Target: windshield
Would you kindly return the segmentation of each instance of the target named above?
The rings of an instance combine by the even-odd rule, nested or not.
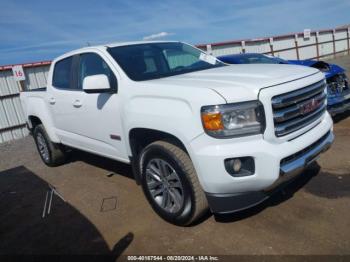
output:
[[[253,54],[249,55],[243,55],[238,58],[240,62],[240,63],[245,64],[282,64],[286,63],[284,60],[276,57],[271,57],[260,54]]]
[[[214,57],[206,54],[195,48],[189,45],[177,42],[171,42],[167,43],[150,43],[134,45],[123,46],[108,48],[108,51],[121,67],[131,80],[140,81],[153,79],[188,73],[191,72],[209,69],[217,67],[224,66],[225,64],[219,61]]]

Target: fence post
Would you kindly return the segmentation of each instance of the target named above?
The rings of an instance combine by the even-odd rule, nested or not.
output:
[[[206,46],[207,52],[208,54],[212,55],[212,48],[211,44],[207,44]]]
[[[19,85],[19,91],[21,92],[26,91],[25,86],[25,81],[21,80],[23,81],[17,81],[17,82]]]
[[[350,42],[349,44],[350,40],[349,36],[350,34],[350,28],[347,28],[347,43],[348,55],[350,55]]]
[[[335,59],[336,57],[336,51],[335,36],[335,29],[332,30],[332,35],[333,49],[333,55]]]
[[[319,46],[319,33],[317,30],[315,33],[316,47],[316,51],[317,59],[318,61],[320,57]]]
[[[245,47],[245,41],[241,41],[242,54],[243,53],[245,53],[246,52]]]
[[[295,46],[296,50],[297,60],[300,60],[299,52],[298,41],[298,34],[295,34]]]
[[[273,56],[274,56],[273,41],[273,38],[271,38],[273,37],[269,38],[270,48],[272,57]]]

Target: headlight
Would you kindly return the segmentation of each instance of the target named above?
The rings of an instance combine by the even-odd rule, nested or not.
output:
[[[265,118],[263,106],[259,101],[249,101],[240,103],[209,106],[202,107],[201,112],[202,123],[205,130],[208,135],[218,138],[227,138],[259,134],[263,133],[265,126]]]

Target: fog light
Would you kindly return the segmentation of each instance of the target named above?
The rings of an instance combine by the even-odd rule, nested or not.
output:
[[[241,160],[239,159],[235,159],[231,162],[233,162],[233,169],[235,173],[238,173],[240,171],[242,164]]]
[[[238,158],[235,158],[225,159],[224,163],[226,171],[231,175],[237,177],[247,176],[252,175],[255,173],[255,165],[253,157],[242,157]]]

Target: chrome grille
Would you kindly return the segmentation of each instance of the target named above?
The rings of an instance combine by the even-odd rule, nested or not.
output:
[[[325,91],[326,85],[323,80],[321,81],[303,88],[276,96],[272,97],[272,104],[274,123],[276,137],[280,137],[289,134],[302,128],[312,123],[321,117],[321,116],[326,110],[326,93]]]

